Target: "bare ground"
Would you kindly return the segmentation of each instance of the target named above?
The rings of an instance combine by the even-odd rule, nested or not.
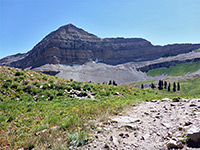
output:
[[[162,100],[154,100],[150,102],[144,102],[134,105],[130,108],[122,113],[118,115],[110,117],[107,121],[102,122],[96,121],[97,130],[94,130],[93,137],[89,140],[89,144],[82,147],[77,148],[71,147],[71,149],[98,150],[104,149],[123,150],[163,150],[176,148],[177,149],[192,150],[196,150],[200,149],[200,99],[176,99],[180,102],[172,102],[172,100],[166,98]],[[196,135],[195,140],[193,135]],[[187,137],[189,137],[189,141],[188,142]],[[196,142],[193,141],[196,140]]]

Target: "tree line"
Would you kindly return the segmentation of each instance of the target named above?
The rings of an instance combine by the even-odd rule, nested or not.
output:
[[[171,83],[169,82],[170,83],[165,82],[167,81],[159,80],[158,84],[158,88],[157,86],[158,90],[160,90],[167,89],[170,93],[171,89],[173,92],[180,91],[180,83],[178,82],[179,83],[173,82],[173,87],[171,87]],[[153,90],[154,89],[156,88],[156,85],[153,83],[151,83],[150,86]],[[143,83],[142,85],[141,83],[141,89],[145,88],[144,87]]]

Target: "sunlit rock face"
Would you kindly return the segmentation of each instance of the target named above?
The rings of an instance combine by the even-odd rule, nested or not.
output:
[[[80,65],[92,61],[96,61],[107,64],[111,65],[115,65],[130,62],[136,62],[152,60],[162,57],[172,56],[192,51],[192,50],[200,48],[200,44],[178,44],[162,46],[154,46],[148,41],[144,39],[140,38],[106,38],[102,39],[79,28],[78,28],[71,24],[67,24],[69,25],[63,26],[47,35],[44,39],[37,44],[32,50],[25,54],[11,56],[0,60],[0,65],[4,65],[21,68],[33,68],[41,66],[47,64],[51,64]]]

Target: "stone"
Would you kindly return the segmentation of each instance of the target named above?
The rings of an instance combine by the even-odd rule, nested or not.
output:
[[[188,140],[195,144],[195,143],[199,143],[200,146],[200,128],[197,127],[193,125],[191,128],[189,128],[187,132]]]
[[[114,136],[111,136],[110,139],[114,144],[114,145],[118,146],[116,145],[119,145],[118,139]]]
[[[109,149],[110,148],[108,144],[106,143],[104,146],[104,148]]]
[[[135,125],[131,124],[125,124],[123,127],[133,130],[137,130],[139,128]]]
[[[170,140],[167,144],[167,148],[170,149],[182,149],[184,147],[182,143],[180,141],[176,141],[171,139]]]
[[[131,123],[138,122],[141,120],[139,118],[135,118],[127,116],[118,116],[120,117],[113,118],[112,117],[111,122],[120,123]]]
[[[40,132],[44,133],[48,130],[46,129],[45,129]]]
[[[58,126],[53,126],[55,127],[51,127],[51,130],[57,130],[58,128]]]
[[[180,102],[181,98],[180,100],[180,97],[176,97],[178,98],[173,98],[173,102]]]
[[[164,98],[160,101],[165,102],[172,102],[172,100],[168,98]]]
[[[123,138],[128,138],[130,136],[128,134],[120,133],[119,136]]]
[[[169,123],[161,123],[161,125],[162,125],[169,129],[172,125]]]

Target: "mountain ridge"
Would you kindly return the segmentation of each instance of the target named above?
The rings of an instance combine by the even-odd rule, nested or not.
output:
[[[92,61],[97,60],[102,63],[110,65],[116,65],[125,63],[129,62],[148,61],[157,59],[161,57],[175,56],[179,54],[191,52],[192,50],[200,48],[200,44],[173,44],[162,46],[157,45],[155,46],[148,41],[142,38],[125,38],[121,37],[113,38],[99,38],[99,37],[73,25],[74,24],[69,24],[60,27],[46,36],[28,52],[20,56],[22,57],[9,56],[9,60],[4,58],[0,60],[0,65],[3,65],[20,68],[34,68],[39,67],[46,64],[59,64],[72,65],[77,64],[81,65],[88,62]]]

